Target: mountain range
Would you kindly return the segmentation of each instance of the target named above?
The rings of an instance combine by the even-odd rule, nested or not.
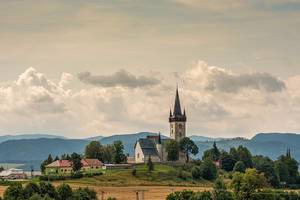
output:
[[[123,141],[125,152],[130,155],[134,155],[134,143],[140,138],[144,138],[148,135],[156,135],[156,133],[144,132],[139,133],[131,134],[122,134],[105,137],[99,136],[91,138],[79,139],[71,139],[59,136],[39,134],[26,135],[8,136],[0,136],[0,162],[2,163],[6,162],[21,163],[35,163],[36,166],[50,154],[54,156],[74,152],[83,153],[86,145],[92,140],[98,140],[102,145],[111,144],[117,140]],[[204,151],[212,147],[214,140],[220,149],[228,150],[232,147],[236,147],[240,145],[247,146],[253,155],[261,155],[268,156],[273,159],[275,159],[286,152],[287,148],[290,148],[293,156],[300,162],[300,135],[292,133],[259,133],[250,139],[240,138],[214,138],[199,136],[191,136],[191,138],[199,148],[198,159],[202,156]]]

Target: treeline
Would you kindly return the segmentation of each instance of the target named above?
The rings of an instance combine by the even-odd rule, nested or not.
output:
[[[24,188],[21,183],[17,183],[10,186],[5,191],[3,196],[3,200],[97,200],[97,196],[95,191],[91,189],[87,188],[80,188],[73,190],[69,185],[65,184],[59,185],[56,189],[52,184],[48,182],[40,182],[39,184],[32,182],[28,183]]]
[[[100,142],[96,141],[91,141],[85,148],[84,156],[75,152],[70,155],[68,154],[64,154],[59,157],[57,156],[53,159],[52,155],[50,153],[48,157],[48,158],[41,163],[41,171],[44,172],[46,166],[57,160],[69,160],[73,163],[72,168],[73,166],[73,171],[76,172],[80,171],[81,167],[82,167],[81,160],[82,158],[86,158],[99,159],[101,162],[106,163],[114,163],[118,164],[120,163],[124,163],[127,161],[127,157],[124,153],[124,146],[121,141],[115,141],[113,144],[109,145],[101,145]]]
[[[220,151],[215,142],[212,149],[205,151],[202,159],[205,160],[209,159],[217,164],[219,164],[220,168],[228,172],[239,172],[244,173],[247,168],[254,168],[258,170],[258,172],[263,173],[267,180],[270,185],[274,187],[300,187],[300,178],[298,168],[298,162],[292,157],[289,148],[287,151],[286,155],[281,155],[278,159],[274,161],[268,157],[262,156],[253,156],[250,152],[246,147],[240,146],[237,148],[231,148],[229,152],[222,150]]]
[[[244,173],[236,172],[234,175],[233,180],[229,186],[229,187],[224,183],[222,179],[216,179],[214,187],[212,191],[196,192],[190,191],[188,190],[175,192],[168,195],[166,200],[300,200],[300,194],[295,192],[288,192],[277,190],[266,190],[262,189],[266,186],[266,178],[254,168],[252,169],[247,169]]]

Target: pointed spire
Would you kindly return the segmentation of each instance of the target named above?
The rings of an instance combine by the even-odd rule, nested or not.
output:
[[[183,115],[186,116],[186,111],[184,107],[184,111]]]
[[[170,112],[169,117],[172,117],[172,111],[170,107]]]
[[[178,86],[177,85],[176,94],[174,108],[173,112],[175,112],[172,114],[176,116],[177,115],[182,115],[181,107],[180,102],[179,94],[178,90]]]

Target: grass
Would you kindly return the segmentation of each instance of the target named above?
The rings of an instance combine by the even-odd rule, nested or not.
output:
[[[66,183],[80,185],[106,186],[196,186],[211,186],[212,184],[211,182],[202,180],[197,181],[191,180],[183,180],[177,177],[177,171],[175,167],[160,164],[156,164],[154,170],[150,174],[146,166],[142,165],[136,167],[136,173],[135,177],[132,173],[132,169],[108,169],[104,175],[97,176],[93,177],[87,177],[79,179],[73,180],[69,180],[63,181]]]

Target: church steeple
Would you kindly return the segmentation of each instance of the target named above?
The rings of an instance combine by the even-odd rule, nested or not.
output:
[[[170,121],[170,138],[171,138],[179,142],[179,141],[185,137],[186,137],[186,115],[185,108],[182,114],[182,112],[178,88],[178,85],[176,89],[175,100],[174,108],[173,113],[170,109],[169,123]]]
[[[178,88],[177,86],[175,99],[174,110],[173,115],[177,116],[178,115],[182,115],[182,113],[181,108],[179,95]]]

